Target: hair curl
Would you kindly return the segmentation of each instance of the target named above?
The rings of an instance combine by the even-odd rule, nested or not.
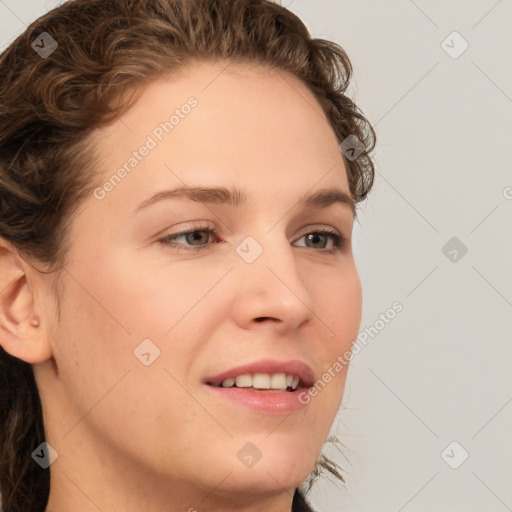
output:
[[[376,133],[355,103],[345,95],[353,68],[345,51],[334,42],[312,38],[301,19],[281,5],[267,0],[70,0],[36,20],[0,55],[0,237],[12,244],[19,254],[59,270],[63,266],[68,243],[67,236],[72,218],[82,201],[94,188],[94,156],[88,140],[94,130],[111,122],[132,105],[137,87],[195,62],[223,60],[264,65],[294,74],[312,91],[321,106],[340,143],[350,135],[355,135],[364,145],[364,150],[355,161],[344,158],[350,193],[356,203],[365,199],[374,182],[374,168],[370,153],[375,147]],[[0,347],[0,492],[5,512],[44,512],[49,493],[50,475],[31,460],[31,452],[45,439],[42,409],[31,365],[10,356]],[[43,32],[48,32],[58,43],[57,49],[44,59],[30,46]],[[344,482],[337,465],[322,455],[308,481],[307,493],[318,474],[325,469]]]

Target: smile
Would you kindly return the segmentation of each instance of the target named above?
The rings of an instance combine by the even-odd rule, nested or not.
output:
[[[249,388],[259,390],[295,391],[299,387],[300,379],[297,375],[282,373],[271,374],[265,373],[256,373],[252,374],[244,374],[233,377],[229,377],[225,379],[215,387],[230,388],[234,387],[239,388]],[[211,385],[215,385],[211,383],[207,383]]]

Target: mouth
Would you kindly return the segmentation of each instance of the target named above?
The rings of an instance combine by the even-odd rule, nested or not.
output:
[[[218,400],[220,404],[230,403],[236,407],[245,407],[259,414],[287,414],[306,407],[309,402],[303,395],[307,395],[307,388],[311,387],[315,381],[312,369],[306,364],[298,360],[284,361],[266,359],[236,367],[212,377],[205,378],[202,382],[212,398]]]
[[[299,376],[295,374],[279,373],[247,373],[225,378],[221,382],[218,378],[217,381],[207,381],[206,384],[212,386],[220,388],[230,388],[249,389],[254,391],[269,392],[293,392],[307,387],[301,380]]]
[[[302,389],[311,387],[315,381],[312,369],[306,364],[298,360],[285,361],[281,361],[269,359],[264,359],[230,369],[215,376],[205,378],[202,383],[219,388],[227,388],[250,389],[257,391],[278,392],[293,392]]]

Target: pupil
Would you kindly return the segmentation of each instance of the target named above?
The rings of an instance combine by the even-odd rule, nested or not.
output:
[[[203,232],[196,231],[196,232],[191,233],[188,235],[192,237],[192,241],[201,241],[201,234],[199,234]],[[198,238],[199,235],[199,240]],[[189,241],[190,243],[190,238]]]
[[[310,242],[311,241],[313,241],[313,243],[318,243],[318,241],[319,235],[317,234],[313,234],[309,235]]]

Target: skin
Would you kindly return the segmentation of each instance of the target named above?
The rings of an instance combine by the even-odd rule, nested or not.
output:
[[[196,511],[290,512],[293,491],[311,473],[342,400],[347,366],[306,406],[289,414],[263,414],[229,402],[210,399],[201,379],[261,358],[298,359],[310,365],[317,380],[356,339],[361,319],[361,287],[350,244],[354,219],[351,209],[341,204],[309,210],[296,207],[300,196],[328,186],[349,192],[346,172],[336,137],[313,94],[296,77],[259,66],[221,63],[194,63],[184,71],[146,84],[134,106],[112,124],[96,131],[91,147],[97,155],[100,186],[140,147],[154,128],[193,95],[199,103],[103,200],[88,196],[71,225],[69,254],[60,282],[60,321],[49,275],[41,274],[2,240],[0,254],[4,292],[0,320],[0,342],[7,352],[32,364],[42,401],[48,442],[60,455],[51,467],[52,483],[47,511]],[[162,200],[134,214],[135,207],[156,193],[185,183],[242,188],[250,200],[245,207],[205,204],[184,199]],[[198,251],[162,245],[157,239],[189,228],[192,224],[217,228],[217,234],[177,238],[176,244],[208,246]],[[308,243],[307,235],[317,228],[328,228],[342,234],[348,242],[339,252],[328,253],[334,242],[328,237]],[[162,351],[150,366],[144,366],[132,352],[147,337]],[[234,250],[249,235],[261,245],[263,253],[250,265]],[[261,451],[262,459],[249,470],[237,457],[237,451],[249,441]]]

